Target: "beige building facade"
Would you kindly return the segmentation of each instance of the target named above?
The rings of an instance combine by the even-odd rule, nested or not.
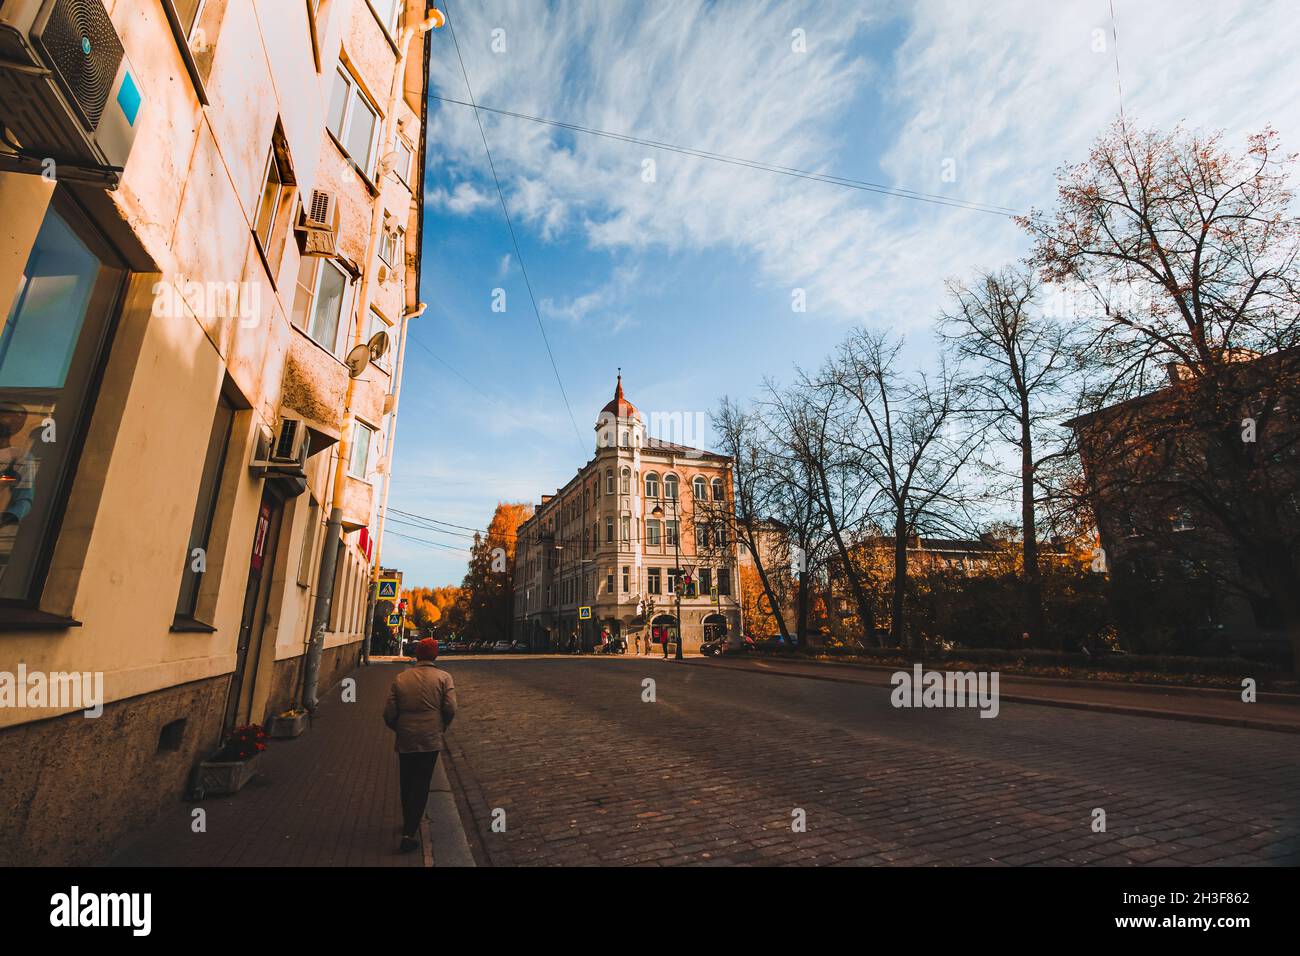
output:
[[[588,650],[607,636],[657,651],[681,638],[684,652],[696,652],[703,641],[742,633],[737,549],[732,519],[732,462],[725,456],[649,437],[642,413],[624,396],[620,374],[613,399],[602,410],[595,425],[596,453],[565,486],[542,498],[531,517],[519,527],[514,573],[513,636],[536,650],[568,650],[575,642]]]
[[[386,467],[406,324],[417,313],[429,17],[425,0],[103,0],[84,53],[119,63],[117,84],[106,92],[55,86],[44,112],[67,125],[98,109],[100,129],[126,118],[131,141],[115,172],[64,148],[23,113],[22,78],[0,66],[0,120],[7,132],[0,162],[0,552],[0,864],[97,862],[184,792],[192,770],[234,725],[262,721],[300,702],[322,555],[338,555],[319,683],[323,693],[357,664],[363,641],[380,484]],[[21,2],[0,4],[0,42],[7,62],[40,47],[40,23],[4,22]],[[69,693],[33,695],[32,675],[85,675],[84,689],[102,685],[97,717]],[[342,503],[342,533],[327,541],[327,518],[334,500]],[[49,0],[33,0],[48,35],[58,25]]]

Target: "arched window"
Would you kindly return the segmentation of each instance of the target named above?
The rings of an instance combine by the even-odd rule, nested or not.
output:
[[[630,470],[625,467],[621,470],[620,483],[620,492],[623,494],[630,494]]]
[[[697,476],[693,479],[692,486],[693,497],[700,502],[707,499],[707,484],[704,476]]]
[[[659,480],[657,473],[651,472],[646,474],[645,479],[645,497],[653,499],[658,498],[660,493]]]
[[[719,478],[714,478],[712,482],[712,497],[714,501],[724,501],[725,497],[723,481]]]
[[[614,474],[613,469],[607,469],[605,474],[606,484],[606,494],[611,495],[615,493],[614,478]]]
[[[629,445],[628,433],[624,430],[621,434],[620,447],[628,447]]]
[[[663,486],[664,484],[664,495],[665,499],[674,500],[678,499],[678,479],[676,475],[670,473],[664,477]]]

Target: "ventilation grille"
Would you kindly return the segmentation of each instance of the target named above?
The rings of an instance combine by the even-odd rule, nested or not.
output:
[[[308,217],[311,222],[327,225],[331,224],[333,205],[333,194],[323,190],[313,190]]]
[[[47,22],[39,36],[32,37],[46,64],[52,69],[61,88],[76,110],[87,132],[95,132],[124,54],[123,48],[101,0],[55,0]]]

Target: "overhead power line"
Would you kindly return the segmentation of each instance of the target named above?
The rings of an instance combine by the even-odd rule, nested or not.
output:
[[[482,111],[572,131],[727,164],[890,196],[1008,217],[1020,215],[1020,211],[1012,208],[917,191],[878,183],[796,168],[674,144],[503,109],[490,107],[441,95],[430,93],[429,98],[446,103],[474,108],[476,116]]]
[[[577,424],[550,344],[507,206],[478,108],[474,104],[471,84],[459,46],[448,5],[444,2],[443,7],[448,27],[451,34],[469,98],[467,105],[473,109],[493,179],[514,249],[541,335],[558,385],[576,437],[585,453],[586,445]]]

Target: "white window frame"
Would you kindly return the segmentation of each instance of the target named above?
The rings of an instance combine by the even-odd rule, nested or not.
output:
[[[321,257],[312,257],[313,271],[305,318],[305,325],[300,330],[319,345],[338,357],[342,343],[340,334],[345,320],[351,313],[354,289],[347,273],[332,261]],[[344,293],[341,301],[335,334],[335,342],[332,348],[321,342],[312,333],[314,313],[319,294],[320,281],[325,268],[334,268],[344,279]],[[305,287],[298,280],[295,295],[300,295]]]
[[[402,14],[406,5],[405,0],[368,0],[369,4],[377,19],[391,37],[396,37]],[[387,23],[382,7],[383,3],[392,3],[392,9],[388,16]]]
[[[375,161],[376,144],[382,125],[382,115],[378,107],[365,92],[357,78],[341,61],[336,68],[335,84],[341,78],[347,87],[342,116],[339,121],[339,129],[330,131],[344,152],[358,167],[360,172],[368,179],[372,179]],[[367,150],[367,155],[363,162],[349,152],[347,144],[355,107],[358,97],[369,109],[375,118]],[[331,90],[331,101],[334,94]]]
[[[362,481],[366,481],[370,466],[370,456],[378,430],[359,419],[354,419],[354,423],[347,467],[347,475]],[[358,437],[363,431],[366,437],[365,456],[362,469],[362,473],[358,474],[354,467],[357,451],[360,446]]]
[[[398,180],[409,189],[413,188],[410,181],[414,163],[414,148],[407,143],[404,137],[399,135],[395,137],[394,151],[398,153],[398,160],[394,164],[393,171]]]

